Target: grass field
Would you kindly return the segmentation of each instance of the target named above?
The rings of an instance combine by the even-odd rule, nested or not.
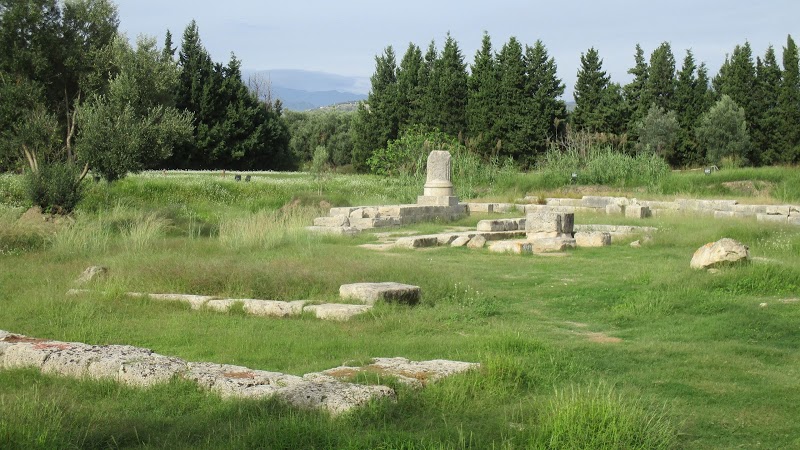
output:
[[[622,242],[603,249],[575,249],[566,257],[503,255],[461,248],[375,252],[356,246],[377,239],[369,233],[353,238],[311,236],[302,229],[328,206],[410,202],[421,187],[364,176],[333,176],[317,181],[303,174],[256,174],[250,184],[211,174],[152,173],[127,178],[114,185],[92,184],[72,223],[50,230],[16,222],[27,206],[17,177],[0,176],[0,329],[38,337],[95,344],[131,344],[189,360],[233,364],[300,375],[378,356],[481,362],[482,370],[415,390],[391,380],[366,377],[359,381],[395,386],[398,402],[379,402],[336,419],[319,412],[297,410],[275,401],[226,401],[179,380],[145,391],[110,383],[45,376],[31,370],[0,370],[0,448],[485,448],[800,448],[800,302],[790,301],[800,297],[800,229],[745,221],[676,216],[636,222],[577,214],[576,223],[632,223],[659,227],[651,242],[635,249]],[[126,291],[171,292],[282,300],[335,300],[340,284],[364,281],[392,281],[420,285],[424,301],[414,308],[379,305],[371,313],[341,324],[306,317],[275,319],[191,310],[185,306],[124,297]],[[743,202],[800,202],[797,169],[754,169],[718,174],[672,174],[658,186],[593,188],[640,197],[698,196],[736,198]],[[689,261],[695,249],[725,236],[748,244],[755,262],[712,274],[690,270]],[[521,175],[475,190],[482,198],[506,201],[518,195],[579,195],[580,188],[540,190],[537,179]],[[88,265],[110,266],[111,276],[94,287],[107,293],[77,297],[64,296],[73,281]],[[410,229],[436,231],[447,224],[428,224]],[[480,217],[469,217],[456,224],[473,226]]]

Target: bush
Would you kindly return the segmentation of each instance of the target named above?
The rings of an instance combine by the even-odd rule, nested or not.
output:
[[[60,214],[66,214],[71,213],[82,198],[83,188],[79,179],[80,173],[79,167],[71,163],[59,163],[40,164],[38,171],[28,173],[27,178],[28,195],[33,204],[40,207],[43,213]]]

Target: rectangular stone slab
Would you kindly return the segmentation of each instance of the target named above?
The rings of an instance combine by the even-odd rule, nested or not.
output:
[[[388,302],[411,304],[416,304],[420,301],[421,293],[420,288],[416,286],[392,282],[382,282],[380,283],[363,283],[345,284],[340,287],[340,297],[344,299],[350,299],[357,300],[365,304],[372,305],[381,300]]]

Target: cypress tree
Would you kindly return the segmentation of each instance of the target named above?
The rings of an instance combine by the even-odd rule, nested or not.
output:
[[[611,131],[609,121],[610,111],[605,109],[608,104],[613,102],[612,96],[606,92],[609,87],[610,79],[606,72],[602,70],[602,62],[596,49],[591,48],[584,54],[580,54],[581,65],[577,74],[577,79],[574,90],[574,97],[576,106],[571,116],[573,125],[578,129],[593,132],[604,132]]]
[[[496,64],[489,34],[484,32],[481,48],[476,52],[474,62],[471,67],[471,74],[468,79],[467,127],[470,147],[486,158],[496,150],[496,144],[499,138],[495,129],[498,116],[498,78]]]
[[[438,124],[438,115],[436,73],[436,62],[438,58],[438,52],[434,41],[431,41],[426,52],[422,66],[420,67],[419,82],[419,87],[420,109],[418,113],[418,122],[422,125],[429,128],[435,128]]]
[[[666,110],[674,109],[673,100],[675,93],[675,87],[676,83],[675,74],[675,60],[669,43],[663,42],[651,55],[648,76],[645,89],[647,91],[645,96],[646,100],[657,106]]]
[[[772,164],[783,162],[784,155],[780,148],[782,143],[777,134],[780,127],[779,98],[782,74],[773,47],[769,46],[762,61],[760,57],[756,59],[756,90],[755,97],[757,104],[756,108],[758,115],[754,121],[751,138],[756,152],[760,153],[760,159],[763,164]]]
[[[524,124],[526,120],[525,113],[527,106],[525,91],[527,80],[522,45],[515,37],[511,37],[507,43],[503,46],[497,56],[497,63],[499,83],[497,131],[501,139],[501,153],[519,159],[524,154],[527,147],[528,137]]]
[[[466,106],[468,95],[466,63],[455,39],[448,33],[440,58],[436,61],[433,80],[436,104],[438,105],[438,118],[436,124],[440,130],[452,136],[462,136],[466,129]]]
[[[787,38],[787,43],[783,50],[783,78],[780,87],[779,100],[780,128],[776,135],[782,137],[781,147],[783,155],[781,160],[787,162],[796,162],[800,161],[800,114],[800,57],[798,57],[798,48],[790,34]]]
[[[528,134],[531,140],[532,148],[536,153],[542,153],[547,150],[549,142],[556,139],[558,134],[563,133],[566,127],[566,105],[560,97],[564,94],[565,86],[557,75],[557,67],[554,58],[550,58],[543,43],[538,39],[533,47],[526,46],[525,61],[527,77],[525,90],[529,100],[524,114],[527,119],[524,123],[528,126]]]
[[[376,69],[371,78],[371,89],[366,102],[361,104],[357,113],[356,120],[353,125],[354,133],[353,139],[354,143],[353,163],[360,171],[365,169],[367,160],[376,149],[384,148],[389,140],[397,139],[399,132],[399,126],[397,102],[397,69],[396,60],[393,48],[389,46],[384,51],[383,55],[376,56]]]
[[[680,129],[676,146],[676,152],[670,159],[670,164],[683,166],[702,162],[702,155],[696,142],[693,130],[697,124],[700,117],[710,106],[708,102],[708,80],[704,72],[702,81],[699,77],[700,69],[696,64],[692,50],[687,50],[683,62],[682,67],[678,74],[675,91],[674,105]],[[706,71],[703,65],[702,70]]]
[[[727,95],[740,107],[744,110],[749,134],[753,132],[753,125],[758,114],[755,96],[756,86],[756,76],[751,47],[748,41],[742,46],[737,45],[729,59],[723,65],[715,80],[715,85],[718,89],[718,94]],[[754,164],[759,164],[758,154],[752,153],[753,146],[749,147],[750,154],[745,155],[744,159]]]
[[[400,64],[397,74],[397,102],[399,129],[402,130],[419,122],[422,105],[422,92],[420,88],[420,70],[424,62],[421,49],[411,42]]]
[[[168,29],[165,34],[164,45],[162,52],[161,57],[163,61],[173,61],[176,49],[173,46],[173,40],[171,32]]]
[[[633,75],[633,80],[623,88],[627,108],[630,113],[630,123],[632,124],[641,121],[648,111],[649,106],[651,102],[646,96],[647,93],[646,88],[648,82],[649,72],[649,68],[644,56],[644,52],[641,46],[637,43],[634,57],[635,61],[635,66],[628,70],[629,74]],[[632,132],[634,127],[629,125],[629,132]]]

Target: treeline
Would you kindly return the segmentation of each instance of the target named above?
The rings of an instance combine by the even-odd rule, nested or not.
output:
[[[118,31],[117,7],[110,0],[0,0],[0,108],[0,171],[18,170],[25,166],[33,173],[47,166],[63,166],[64,171],[78,171],[78,180],[90,170],[112,181],[132,171],[154,168],[231,169],[289,169],[295,166],[295,159],[289,149],[289,132],[279,103],[260,100],[257,93],[243,82],[239,62],[233,54],[226,65],[213,62],[201,42],[197,25],[193,22],[187,26],[179,49],[175,48],[168,31],[163,48],[158,48],[154,38],[139,38],[134,47]]]
[[[670,44],[663,43],[647,57],[640,45],[636,45],[631,82],[623,86],[612,81],[603,68],[603,60],[594,47],[582,54],[574,92],[575,110],[568,114],[563,98],[565,86],[557,76],[557,65],[541,41],[526,46],[513,37],[495,52],[489,34],[484,34],[482,44],[468,70],[458,44],[449,34],[440,52],[432,42],[425,53],[415,44],[410,44],[398,65],[392,46],[376,57],[376,67],[368,100],[361,105],[352,121],[353,163],[363,170],[370,156],[401,136],[407,130],[421,128],[446,132],[488,161],[491,157],[512,157],[524,167],[529,167],[548,150],[605,147],[628,153],[653,152],[665,158],[673,167],[704,164],[753,165],[797,163],[800,158],[800,70],[796,43],[788,36],[779,65],[774,48],[770,46],[763,56],[754,57],[749,42],[735,47],[716,76],[711,80],[704,62],[699,63],[688,49],[679,68]]]

